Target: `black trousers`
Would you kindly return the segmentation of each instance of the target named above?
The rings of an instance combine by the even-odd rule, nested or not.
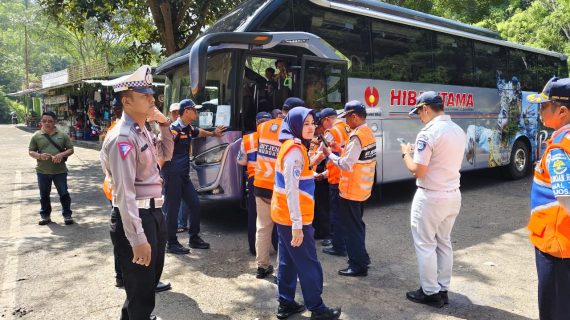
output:
[[[539,315],[541,320],[570,320],[570,258],[557,258],[541,251],[535,248],[535,257],[538,276],[538,293]]]
[[[348,266],[357,272],[368,269],[370,263],[370,259],[365,246],[366,226],[363,220],[364,206],[364,202],[350,200],[339,197],[339,213],[340,222],[342,225],[343,235],[345,242],[348,255]]]
[[[152,250],[151,257],[151,262],[148,267],[136,264],[132,262],[133,256],[132,248],[125,235],[122,222],[120,218],[117,221],[115,231],[110,233],[114,245],[117,251],[120,267],[122,271],[126,294],[126,299],[122,309],[121,320],[148,320],[155,305],[155,289],[163,270],[167,235],[166,223],[161,210],[157,209],[139,209],[139,214],[145,234]]]

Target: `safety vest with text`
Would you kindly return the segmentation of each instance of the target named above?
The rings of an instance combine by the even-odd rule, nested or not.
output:
[[[243,136],[242,141],[247,157],[247,175],[248,179],[254,176],[256,168],[256,164],[258,145],[258,136],[257,132],[252,132],[254,133],[247,134]]]
[[[271,217],[274,222],[283,225],[292,225],[288,206],[283,173],[284,166],[283,161],[287,153],[293,148],[299,148],[303,154],[304,162],[303,168],[299,176],[299,201],[303,226],[304,225],[312,223],[314,216],[314,194],[315,186],[313,172],[309,166],[308,149],[297,139],[291,139],[285,141],[281,147],[276,162],[275,169],[276,173],[273,194],[271,204]]]
[[[354,130],[351,134],[349,139],[355,137],[360,141],[361,147],[361,152],[358,159],[354,164],[351,170],[341,170],[339,186],[339,193],[342,198],[355,201],[364,201],[370,197],[372,188],[374,183],[374,178],[376,163],[376,143],[374,135],[371,129],[365,124]],[[343,150],[343,157],[349,144],[348,142]]]
[[[261,188],[269,190],[273,189],[275,179],[275,162],[277,158],[281,144],[278,138],[283,120],[282,118],[277,118],[262,123],[257,127],[258,139],[259,142],[258,147],[254,180],[254,186],[257,188]]]
[[[540,162],[535,167],[533,183],[531,194],[531,213],[530,220],[527,226],[531,233],[530,240],[536,248],[543,252],[558,258],[570,258],[570,217],[557,200],[551,185],[557,182],[557,176],[570,174],[565,172],[569,169],[562,163],[551,172],[549,172],[548,161],[558,161],[550,152],[554,149],[560,149],[564,152],[556,156],[567,156],[566,154],[570,153],[570,129],[559,133],[555,133],[551,139],[547,141],[547,147]]]
[[[327,130],[333,137],[334,142],[338,144],[342,150],[348,141],[351,129],[344,121],[338,120],[333,126],[333,127]],[[333,161],[329,161],[326,163],[328,184],[339,184],[340,178],[340,169],[331,162]]]

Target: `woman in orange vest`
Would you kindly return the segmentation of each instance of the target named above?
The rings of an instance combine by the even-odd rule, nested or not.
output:
[[[341,312],[340,308],[329,308],[323,302],[321,295],[323,288],[323,272],[317,257],[312,223],[314,215],[314,183],[313,172],[309,167],[308,149],[315,132],[314,111],[303,107],[296,107],[291,109],[285,118],[279,136],[279,140],[282,144],[275,162],[275,180],[273,194],[271,202],[271,218],[276,223],[278,234],[278,254],[279,266],[277,276],[279,304],[276,316],[280,319],[284,319],[296,313],[304,311],[306,306],[312,313],[311,319],[338,319]],[[305,306],[294,301],[297,279],[299,279],[303,294]]]
[[[531,193],[531,214],[528,228],[531,232],[530,239],[535,248],[535,256],[538,279],[538,293],[539,315],[541,320],[566,320],[570,318],[570,177],[570,78],[559,79],[555,77],[547,83],[542,93],[527,96],[527,100],[532,103],[538,103],[541,120],[545,126],[555,130],[540,161],[535,168],[533,185]]]

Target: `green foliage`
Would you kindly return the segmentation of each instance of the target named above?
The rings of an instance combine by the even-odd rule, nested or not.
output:
[[[26,110],[25,106],[17,101],[11,99],[7,97],[4,92],[0,91],[0,123],[11,123],[11,117],[10,113],[14,111],[18,117],[18,122],[21,123],[24,121],[26,114]]]

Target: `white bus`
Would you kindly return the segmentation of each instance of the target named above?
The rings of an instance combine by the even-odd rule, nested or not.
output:
[[[203,128],[224,125],[230,127],[224,137],[193,140],[191,177],[202,200],[226,201],[241,201],[244,191],[244,170],[235,161],[242,133],[255,130],[255,113],[278,108],[287,96],[300,96],[313,108],[333,107],[340,110],[346,102],[355,99],[367,104],[367,122],[375,133],[377,144],[376,182],[380,184],[411,178],[402,163],[398,137],[412,142],[422,125],[418,119],[410,119],[408,113],[422,91],[434,90],[443,97],[446,111],[467,133],[468,141],[462,170],[503,166],[509,178],[521,178],[527,173],[545,136],[539,126],[537,106],[526,103],[525,95],[540,90],[551,76],[568,77],[567,57],[558,53],[528,47],[502,40],[492,31],[376,1],[362,0],[251,0],[245,2],[215,23],[197,40],[187,48],[169,57],[157,67],[156,72],[166,75],[165,105],[190,97],[203,105],[197,125]],[[264,78],[266,67],[276,68],[276,62],[286,67],[277,71],[277,80]]]

